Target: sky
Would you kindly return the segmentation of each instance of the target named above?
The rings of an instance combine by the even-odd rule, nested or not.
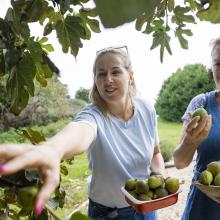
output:
[[[177,39],[172,34],[170,44],[173,55],[171,56],[165,51],[163,64],[160,61],[159,47],[151,51],[152,37],[135,30],[135,23],[132,22],[113,29],[105,29],[101,25],[101,33],[92,33],[92,36],[90,40],[83,41],[83,48],[80,49],[76,59],[70,54],[65,54],[63,53],[54,33],[49,36],[49,42],[55,47],[55,52],[50,53],[50,58],[58,67],[61,71],[60,81],[65,84],[66,84],[70,95],[74,97],[76,91],[81,87],[89,89],[92,85],[92,70],[93,64],[97,50],[110,46],[121,45],[127,45],[134,72],[134,76],[138,91],[138,95],[149,100],[153,104],[154,104],[164,81],[180,68],[182,69],[187,64],[201,63],[209,67],[211,59],[210,54],[210,48],[209,44],[212,39],[220,36],[219,32],[220,24],[216,25],[206,22],[199,22],[195,25],[187,25],[187,27],[191,27],[193,34],[191,37],[187,37],[189,44],[189,49],[185,50],[181,48]],[[33,24],[31,29],[32,35],[42,37],[43,30],[39,24]],[[0,17],[4,17],[9,4],[8,1],[0,0]]]

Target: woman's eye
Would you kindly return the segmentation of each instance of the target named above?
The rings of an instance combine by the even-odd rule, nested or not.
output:
[[[216,62],[218,63],[214,63],[214,66],[219,67],[220,66],[220,62]]]
[[[121,72],[119,71],[113,71],[112,74],[115,75],[119,74]]]
[[[100,73],[99,72],[98,77],[104,77],[105,75],[105,73]]]

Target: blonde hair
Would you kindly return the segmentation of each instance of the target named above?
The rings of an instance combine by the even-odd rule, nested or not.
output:
[[[115,48],[108,48],[110,49],[105,49],[98,53],[94,62],[93,69],[93,85],[90,94],[90,99],[92,102],[93,103],[99,107],[99,108],[105,116],[108,116],[109,112],[109,110],[106,103],[100,95],[97,88],[95,81],[96,73],[96,68],[98,60],[104,55],[109,53],[120,56],[124,64],[125,69],[127,69],[132,75],[133,73],[133,72],[130,59],[127,51],[126,53],[123,49]],[[129,91],[129,95],[132,101],[136,94],[136,87],[134,79],[133,79],[130,85]]]

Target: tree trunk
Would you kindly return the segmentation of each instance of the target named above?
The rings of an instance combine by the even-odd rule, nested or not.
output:
[[[30,104],[20,112],[21,113],[17,116],[10,112],[9,111],[4,113],[3,116],[3,122],[2,120],[3,126],[3,131],[8,131],[10,127],[17,128],[20,126],[21,126],[30,119],[31,116],[34,112],[40,105],[40,102],[35,102]]]

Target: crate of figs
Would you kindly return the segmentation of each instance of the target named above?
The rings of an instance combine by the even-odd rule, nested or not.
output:
[[[152,173],[150,177],[146,179],[142,180],[138,179],[128,179],[125,184],[121,189],[127,203],[134,207],[137,211],[141,213],[148,212],[163,208],[170,206],[174,204],[178,201],[178,196],[180,192],[180,182],[178,178],[171,178],[173,177],[164,178],[161,174],[157,173]]]
[[[213,161],[208,164],[205,170],[204,170],[200,173],[199,178],[195,183],[195,186],[200,190],[206,195],[210,198],[218,203],[220,203],[220,161]]]

